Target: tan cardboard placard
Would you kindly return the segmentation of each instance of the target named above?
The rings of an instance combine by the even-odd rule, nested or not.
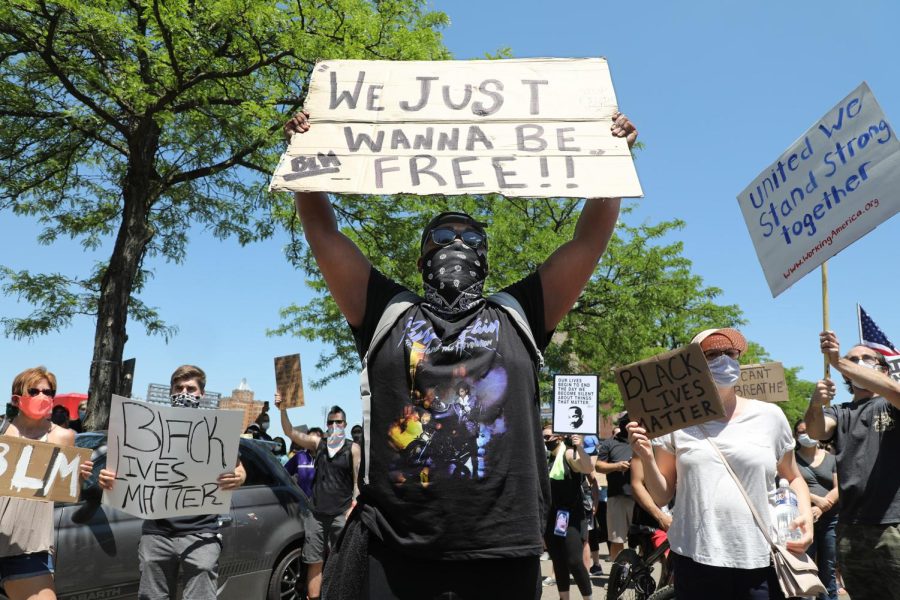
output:
[[[747,398],[757,399],[768,402],[785,402],[789,400],[789,396],[782,363],[778,362],[772,362],[761,364],[741,365],[741,372],[740,379],[735,388],[737,395]]]
[[[243,411],[166,406],[113,395],[110,410],[108,437],[107,468],[117,474],[112,490],[104,491],[102,503],[143,519],[167,519],[173,517],[229,513],[233,491],[220,488],[217,481],[220,474],[233,471],[238,461],[238,450],[243,418]]]
[[[282,404],[287,408],[299,407],[304,406],[304,398],[300,358],[300,354],[294,354],[274,358],[276,381],[276,388],[281,398]]]
[[[648,437],[654,438],[667,433],[724,416],[724,408],[706,361],[699,344],[692,344],[617,369],[615,373],[616,380],[630,418],[640,423],[647,429]]]
[[[90,460],[92,452],[90,449],[60,446],[50,443],[9,436],[0,436],[0,495],[38,500],[65,502],[78,502],[81,485],[79,477],[79,467],[82,462]]]
[[[512,197],[638,197],[643,196],[627,141],[613,136],[609,127],[618,108],[607,62],[601,58],[577,59],[542,58],[530,59],[443,61],[377,61],[343,60],[322,61],[314,68],[305,105],[310,114],[311,130],[301,135],[294,135],[273,176],[269,189],[281,191],[316,191],[386,195],[404,193],[447,195],[497,193]]]

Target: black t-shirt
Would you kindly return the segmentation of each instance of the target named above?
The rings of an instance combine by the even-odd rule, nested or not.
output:
[[[633,455],[630,445],[625,441],[614,437],[601,441],[598,451],[598,459],[604,462],[611,463],[615,463],[623,461],[630,461]],[[613,497],[623,495],[631,495],[630,476],[630,469],[625,471],[615,471],[607,474],[608,496]]]
[[[362,485],[362,517],[368,528],[389,547],[423,558],[470,559],[540,555],[543,518],[550,495],[540,421],[536,366],[528,347],[505,310],[488,303],[449,321],[419,303],[408,309],[370,358],[371,415],[369,421],[369,485]],[[364,322],[354,333],[360,355],[365,355],[377,323],[389,301],[403,288],[373,269],[369,278]],[[504,290],[520,302],[539,348],[544,348],[550,339],[544,327],[543,295],[537,272]]]
[[[897,465],[897,459],[900,455],[900,411],[883,398],[878,397],[865,401],[833,405],[825,409],[826,415],[836,420],[837,424],[832,438],[836,451],[839,492],[839,523],[857,523],[874,525],[900,523],[900,470]]]
[[[351,507],[353,492],[352,450],[352,439],[346,439],[343,446],[333,457],[329,457],[327,446],[327,437],[320,440],[315,457],[315,472],[312,491],[312,510],[322,515],[335,516],[345,512]]]
[[[811,494],[823,497],[834,487],[833,482],[833,476],[836,470],[836,460],[834,455],[827,453],[820,464],[814,467],[808,462],[804,458],[799,452],[795,453],[797,464],[801,474],[806,482]],[[837,513],[837,506],[836,504],[824,515],[832,517]]]
[[[564,456],[563,461],[565,476],[563,480],[550,479],[551,499],[550,509],[547,519],[547,532],[552,534],[556,521],[556,511],[563,510],[569,512],[569,523],[576,523],[586,517],[582,484],[585,479],[583,474],[573,471]],[[551,469],[556,456],[550,456]]]
[[[195,515],[189,516],[166,519],[144,520],[141,533],[146,534],[161,535],[174,537],[200,533],[214,533],[218,531],[218,515]]]

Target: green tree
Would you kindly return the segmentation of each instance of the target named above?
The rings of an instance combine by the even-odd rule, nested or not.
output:
[[[175,331],[136,298],[151,272],[143,267],[149,258],[182,261],[191,228],[204,228],[218,238],[235,238],[242,244],[270,235],[274,226],[264,184],[281,149],[281,121],[301,104],[309,71],[319,58],[436,59],[447,57],[438,30],[448,22],[444,14],[426,11],[424,0],[328,0],[280,3],[263,0],[9,0],[0,4],[0,208],[37,218],[44,227],[38,239],[47,244],[60,236],[77,239],[89,249],[114,239],[109,259],[87,274],[36,274],[3,269],[3,290],[36,305],[28,318],[2,320],[6,334],[20,339],[64,328],[79,314],[97,318],[90,381],[89,428],[105,427],[111,393],[118,390],[128,316],[142,322],[150,333],[170,335]]]
[[[700,277],[690,273],[690,261],[682,256],[681,242],[666,243],[664,238],[681,230],[683,222],[675,221],[652,225],[629,226],[620,221],[609,248],[576,307],[557,329],[556,342],[546,351],[548,373],[582,371],[609,374],[612,368],[683,344],[702,325],[711,323],[723,326],[741,323],[737,306],[720,306],[714,302],[721,290],[704,286]],[[444,198],[400,195],[387,202],[377,198],[347,195],[334,198],[335,209],[344,232],[356,242],[379,270],[414,290],[421,289],[421,279],[415,267],[422,228],[435,213],[449,209],[464,210],[489,223],[489,274],[486,291],[495,291],[531,273],[563,242],[571,239],[582,202],[575,200],[527,200],[497,196]],[[357,371],[359,362],[349,332],[307,249],[298,238],[291,250],[291,259],[307,275],[307,283],[320,294],[305,306],[293,305],[282,310],[283,323],[272,333],[294,335],[327,343],[333,350],[322,354],[316,367],[328,373],[314,385]],[[604,400],[611,402],[618,400],[618,392],[604,385]],[[290,213],[281,216],[298,228]]]

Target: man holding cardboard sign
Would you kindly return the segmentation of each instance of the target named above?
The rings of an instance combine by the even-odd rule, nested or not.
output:
[[[9,482],[9,494],[0,495],[0,582],[10,600],[40,597],[45,600],[55,598],[53,578],[53,564],[50,553],[54,538],[53,502],[22,498],[23,492],[32,492],[33,496],[47,495],[48,487],[60,473],[72,478],[88,479],[94,465],[90,460],[58,461],[64,454],[52,452],[54,465],[42,465],[37,471],[47,474],[44,479],[33,477],[36,473],[26,456],[33,456],[33,446],[26,446],[14,463],[12,453],[18,439],[53,443],[56,449],[74,447],[75,433],[50,422],[53,400],[57,388],[55,375],[42,366],[23,371],[16,376],[12,386],[12,403],[20,412],[11,423],[5,417],[0,425],[0,440],[10,440],[0,443],[0,454],[3,471],[0,481]],[[71,487],[75,488],[77,481],[71,481]]]
[[[801,516],[791,524],[802,531],[799,541],[786,543],[789,550],[802,553],[811,542],[813,529],[809,492],[795,461],[793,433],[782,411],[776,405],[737,396],[734,389],[740,377],[739,357],[748,348],[744,336],[734,328],[701,331],[692,341],[702,351],[724,407],[724,417],[684,428],[656,438],[651,445],[648,429],[635,422],[628,423],[629,440],[642,464],[646,488],[658,506],[666,505],[677,494],[672,524],[667,533],[674,556],[676,595],[688,598],[783,598],[771,562],[770,547],[755,521],[745,497],[733,480],[715,447],[719,449],[745,489],[754,507],[764,520],[769,519],[769,495],[774,492],[776,476],[786,479],[797,495]]]
[[[218,514],[194,514],[190,516],[144,520],[139,551],[141,576],[138,593],[141,600],[157,600],[161,598],[175,598],[180,572],[184,578],[183,597],[193,600],[215,600],[217,593],[218,560],[221,550],[221,540],[218,534]],[[198,408],[205,389],[206,376],[201,368],[191,365],[182,365],[172,374],[170,385],[172,407]],[[220,490],[233,490],[241,486],[247,477],[244,468],[239,459],[234,469],[220,474],[217,481]],[[98,477],[100,487],[111,491],[117,480],[117,473],[103,468]]]
[[[360,502],[347,524],[341,546],[326,566],[324,598],[435,598],[447,594],[462,598],[501,597],[523,599],[538,597],[543,520],[549,490],[540,424],[537,378],[540,351],[549,341],[549,335],[575,303],[608,243],[618,217],[619,199],[587,199],[572,240],[561,247],[531,276],[486,299],[482,291],[488,271],[486,224],[462,212],[438,214],[423,230],[417,266],[423,277],[424,299],[377,272],[359,249],[340,231],[327,195],[313,192],[295,195],[304,233],[332,295],[353,330],[364,364],[363,398],[365,461]],[[478,409],[477,455],[473,457],[450,404],[461,383],[465,383]],[[610,128],[613,135],[633,144],[638,132],[625,116],[617,114]],[[287,136],[310,129],[308,115],[302,112],[284,126]],[[335,573],[365,573],[354,586],[345,578],[328,576],[333,568]]]

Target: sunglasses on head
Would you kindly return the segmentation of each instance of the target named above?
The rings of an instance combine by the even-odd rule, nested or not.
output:
[[[48,389],[30,388],[26,391],[30,397],[35,397],[41,394],[51,398],[55,397],[55,389]]]
[[[458,238],[466,245],[474,249],[480,248],[485,242],[485,236],[477,231],[469,229],[459,232],[450,228],[437,228],[431,230],[430,235],[433,242],[440,246],[444,246],[448,245]]]

